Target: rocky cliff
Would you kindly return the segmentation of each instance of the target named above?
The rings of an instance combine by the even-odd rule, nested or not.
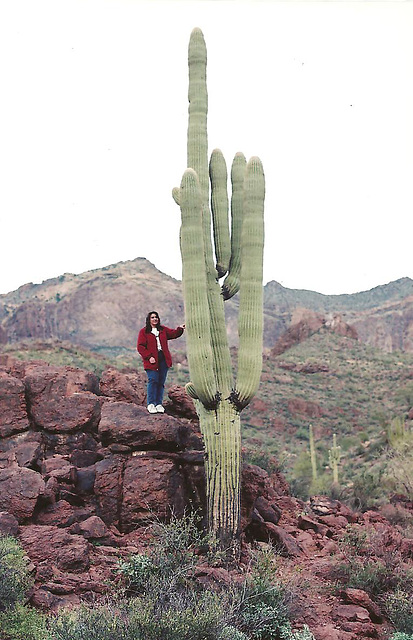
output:
[[[160,272],[143,257],[132,261],[122,262],[78,275],[66,274],[39,284],[27,284],[13,292],[0,296],[0,344],[15,343],[29,339],[45,340],[52,339],[66,341],[93,349],[134,350],[137,333],[148,311],[157,308],[165,325],[176,326],[183,321],[183,302],[180,282]],[[326,296],[315,292],[287,289],[272,280],[264,288],[264,348],[271,349],[283,333],[297,321],[297,314],[302,319],[315,313],[328,323],[332,317],[339,315],[345,323],[353,327],[360,341],[390,351],[413,351],[413,280],[404,278],[394,282],[354,295]],[[226,304],[229,340],[232,347],[237,345],[237,313],[238,301],[236,297]]]

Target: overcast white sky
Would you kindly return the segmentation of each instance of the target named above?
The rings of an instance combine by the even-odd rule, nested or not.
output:
[[[235,152],[261,156],[267,181],[266,214],[265,281],[276,280],[287,287],[310,289],[325,293],[353,293],[405,276],[413,277],[412,243],[413,219],[413,2],[289,2],[89,0],[2,0],[0,7],[0,122],[1,218],[0,293],[6,293],[28,282],[37,282],[69,272],[76,273],[141,256],[169,275],[180,278],[179,209],[171,199],[171,187],[178,186],[186,164],[187,92],[187,49],[190,32],[196,25],[203,30],[208,50],[209,148],[221,147],[230,166]]]

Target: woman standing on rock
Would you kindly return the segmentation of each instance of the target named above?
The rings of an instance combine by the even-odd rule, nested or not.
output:
[[[137,349],[143,360],[143,365],[148,377],[147,388],[147,408],[149,413],[164,413],[164,408],[162,405],[165,381],[167,376],[168,369],[172,366],[172,360],[168,345],[168,340],[174,339],[179,337],[184,333],[185,325],[181,325],[175,329],[171,329],[161,325],[159,314],[155,311],[151,311],[146,318],[146,325],[140,330],[137,343]]]

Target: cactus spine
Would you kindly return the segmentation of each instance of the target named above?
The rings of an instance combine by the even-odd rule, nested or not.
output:
[[[201,29],[193,29],[189,45],[189,114],[187,148],[188,168],[183,175],[180,187],[173,190],[173,197],[180,206],[182,223],[180,237],[188,357],[191,380],[186,391],[194,398],[204,439],[208,526],[224,545],[234,540],[239,535],[241,447],[240,412],[250,402],[258,387],[262,368],[263,296],[262,279],[264,232],[263,220],[265,188],[263,168],[259,159],[253,156],[247,165],[244,155],[237,152],[232,165],[231,235],[229,230],[227,184],[227,170],[223,154],[214,149],[208,166],[207,123],[208,101],[206,79],[206,47]],[[234,381],[225,323],[224,300],[233,296],[240,289],[238,376]],[[212,214],[215,260],[211,237],[211,208]],[[222,287],[217,281],[228,273]]]

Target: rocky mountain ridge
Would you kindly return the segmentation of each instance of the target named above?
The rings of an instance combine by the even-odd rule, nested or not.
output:
[[[27,284],[12,292],[0,296],[0,345],[33,339],[42,340],[56,339],[66,341],[93,349],[134,350],[137,333],[150,309],[159,309],[164,324],[175,327],[183,321],[184,312],[181,283],[157,270],[155,266],[142,257],[76,275],[66,274],[39,284]],[[358,339],[370,345],[389,351],[413,351],[413,279],[404,278],[365,292],[348,295],[325,295],[314,292],[288,289],[272,280],[264,288],[264,349],[272,349],[279,338],[293,324],[316,314],[327,324],[339,316],[347,324],[355,329]],[[238,296],[226,303],[229,342],[232,347],[237,345],[237,314]]]

